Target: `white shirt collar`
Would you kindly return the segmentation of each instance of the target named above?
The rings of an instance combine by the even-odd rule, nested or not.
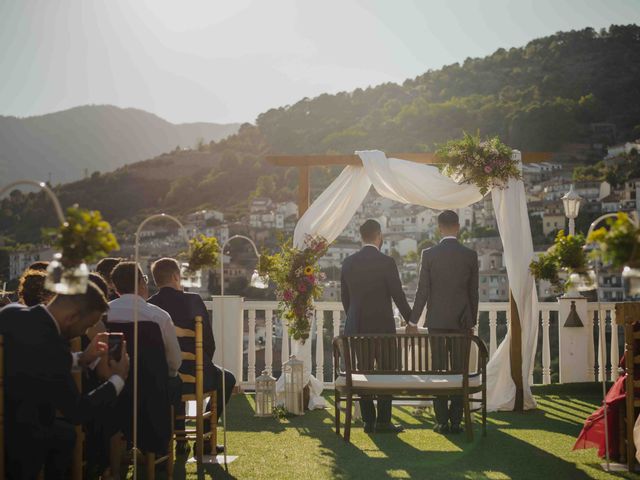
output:
[[[447,236],[443,237],[440,241],[441,244],[444,240],[446,240],[450,239],[457,240],[457,237],[455,236]]]
[[[44,309],[47,313],[53,322],[59,335],[61,335],[61,332],[60,327],[57,321],[46,306],[43,306]]]
[[[362,248],[368,247],[369,246],[374,248],[379,251],[379,247],[373,244],[368,243],[364,243]]]

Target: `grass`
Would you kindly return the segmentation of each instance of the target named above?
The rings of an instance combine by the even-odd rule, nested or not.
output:
[[[282,419],[253,417],[253,395],[238,395],[233,397],[228,412],[228,436],[229,454],[240,455],[229,467],[228,474],[219,466],[197,467],[193,464],[184,465],[184,458],[178,458],[174,478],[184,478],[308,480],[321,479],[495,479],[575,479],[640,478],[638,474],[609,474],[603,471],[595,450],[571,450],[584,420],[600,403],[597,388],[561,386],[537,391],[538,409],[521,414],[502,412],[489,414],[487,438],[482,438],[478,428],[473,443],[466,443],[464,435],[444,436],[432,432],[433,420],[431,412],[416,417],[411,407],[394,407],[394,422],[403,424],[407,430],[399,435],[366,435],[359,423],[352,431],[352,442],[349,446],[335,434],[333,428],[333,409],[309,412],[301,417]]]

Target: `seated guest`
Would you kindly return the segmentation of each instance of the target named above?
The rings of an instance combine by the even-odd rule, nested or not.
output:
[[[226,398],[223,399],[222,388],[222,381],[223,369],[213,364],[213,357],[215,350],[215,342],[208,312],[202,299],[198,294],[183,292],[180,282],[180,266],[176,260],[169,258],[163,258],[152,264],[152,273],[156,286],[160,288],[159,292],[147,300],[168,312],[177,327],[195,330],[195,317],[199,315],[203,318],[204,382],[204,391],[217,390],[217,414],[219,419],[225,404],[229,401],[236,380],[231,372],[224,370],[226,393]],[[194,338],[179,338],[181,351],[195,353],[195,343]],[[195,376],[195,361],[183,361],[180,372],[188,375]],[[192,384],[184,383],[183,388],[184,393],[194,393],[185,390],[193,388]],[[176,429],[184,430],[184,421],[176,423]],[[179,407],[177,413],[184,416],[184,402]],[[205,431],[209,431],[210,424],[205,422]],[[206,407],[206,411],[210,411],[210,401]],[[177,447],[184,450],[184,444]]]
[[[148,295],[147,277],[135,262],[121,262],[112,270],[111,277],[117,293],[119,297],[109,303],[109,311],[107,317],[107,323],[118,322],[134,322],[134,303],[137,302],[138,308],[138,321],[152,321],[159,325],[163,340],[168,368],[169,377],[177,377],[182,361],[180,348],[171,316],[165,311],[154,305],[147,303],[146,299]],[[135,288],[135,274],[138,269],[138,297],[134,296]]]
[[[105,335],[97,335],[84,352],[73,354],[69,351],[68,340],[81,335],[99,320],[108,307],[106,300],[97,287],[90,282],[86,293],[81,295],[56,295],[48,305],[25,306],[13,305],[0,309],[0,334],[4,335],[5,351],[6,450],[8,479],[35,478],[44,465],[46,478],[68,478],[65,470],[71,463],[71,454],[75,440],[74,431],[68,424],[56,418],[56,410],[73,423],[82,423],[96,416],[115,401],[124,386],[129,371],[128,356],[123,354],[119,362],[109,360],[108,379],[87,395],[80,395],[71,374],[72,368],[89,366],[106,355],[107,348]]]
[[[45,271],[29,269],[24,272],[19,281],[18,294],[18,302],[29,307],[41,304],[46,304],[53,298],[54,294],[45,288],[46,275]]]
[[[113,270],[122,260],[121,258],[109,258],[111,257],[100,260],[96,266],[96,271],[106,282],[108,286],[109,290],[109,294],[106,298],[110,301],[119,297],[116,292],[111,277],[111,273]]]

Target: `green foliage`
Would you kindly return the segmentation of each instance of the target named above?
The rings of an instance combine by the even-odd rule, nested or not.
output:
[[[631,266],[636,267],[640,267],[640,229],[632,222],[627,214],[622,212],[618,212],[617,217],[608,219],[607,223],[609,228],[602,227],[592,232],[588,238],[588,242],[598,243],[599,249],[594,253],[602,258],[605,262],[609,262],[615,267]]]
[[[479,189],[481,194],[486,195],[493,187],[500,187],[504,188],[510,179],[520,179],[521,175],[517,161],[511,159],[512,150],[507,146],[496,136],[482,140],[479,134],[471,135],[465,132],[462,139],[449,141],[438,148],[436,154],[444,163],[442,169],[443,173],[455,179],[460,178],[462,182],[476,185]]]
[[[325,277],[318,267],[318,261],[326,252],[328,245],[324,238],[307,236],[302,249],[294,247],[290,239],[282,243],[280,252],[270,255],[263,253],[260,257],[258,270],[261,275],[268,275],[276,284],[276,291],[284,317],[288,321],[289,333],[294,339],[304,341],[309,337],[310,321],[313,314],[313,302],[321,297],[322,289],[321,282]]]
[[[109,255],[113,251],[118,250],[119,246],[108,222],[104,221],[99,211],[90,211],[73,206],[66,209],[66,222],[58,229],[47,232],[55,237],[54,246],[60,250],[62,255],[62,262],[65,267],[74,267],[84,262],[91,263]]]
[[[204,235],[200,235],[190,240],[190,252],[188,260],[189,265],[188,269],[191,273],[206,268],[212,269],[217,266],[220,249],[217,239],[214,237],[207,237]]]
[[[563,270],[572,273],[584,274],[587,269],[587,257],[584,249],[585,243],[585,239],[582,234],[576,235],[565,235],[564,231],[560,230],[557,235],[554,244],[544,253],[539,256],[537,261],[531,261],[529,268],[533,276],[538,280],[548,280],[557,291],[562,291],[565,287],[562,283],[560,277],[560,271]]]

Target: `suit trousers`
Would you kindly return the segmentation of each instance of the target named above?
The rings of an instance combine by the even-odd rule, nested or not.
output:
[[[433,369],[437,370],[454,369],[462,369],[464,361],[464,350],[467,343],[464,338],[430,337],[430,343]],[[461,422],[463,414],[463,397],[460,395],[445,396],[438,396],[434,401],[434,409],[437,423],[443,425],[449,424],[459,426]],[[434,329],[429,329],[429,333],[439,334],[454,333],[461,333],[456,330]]]
[[[397,354],[396,343],[388,344],[387,352],[379,349],[372,351],[364,351],[356,352],[356,358],[358,363],[357,370],[392,370],[396,368]],[[363,396],[359,402],[363,421],[367,424],[376,424],[381,425],[391,423],[392,403],[392,396],[384,395],[377,395],[377,413],[372,396]]]

